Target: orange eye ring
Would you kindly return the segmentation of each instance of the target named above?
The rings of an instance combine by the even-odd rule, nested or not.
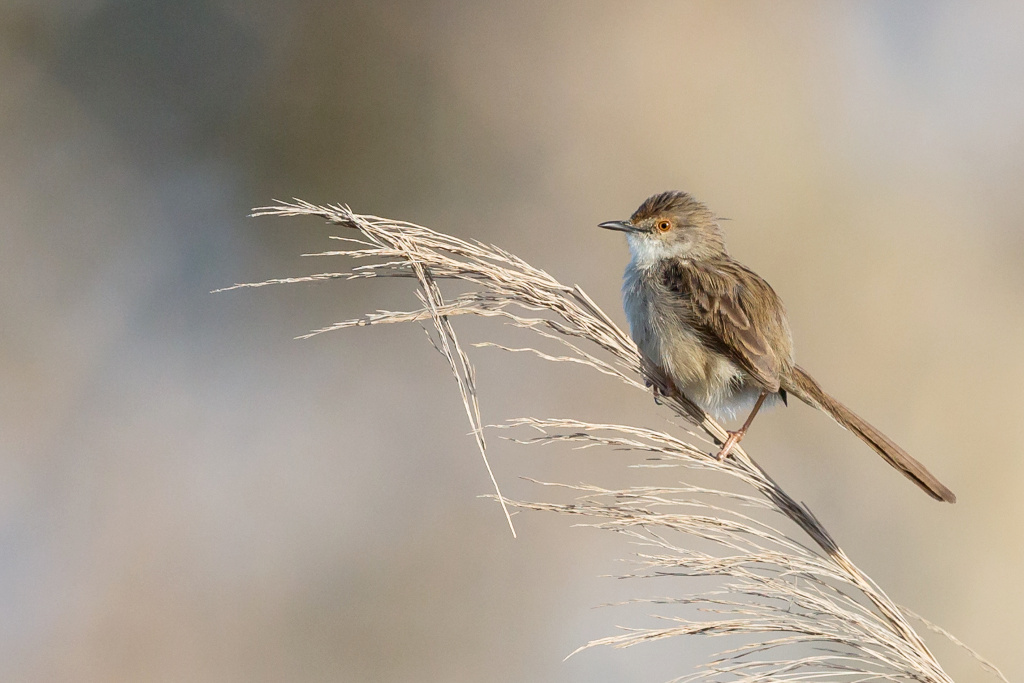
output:
[[[657,230],[663,233],[671,229],[671,225],[670,221],[666,220],[660,220],[656,225]]]

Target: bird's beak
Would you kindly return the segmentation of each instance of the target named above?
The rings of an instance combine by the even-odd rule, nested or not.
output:
[[[599,227],[611,230],[621,231],[628,233],[633,233],[642,232],[641,230],[632,224],[626,221],[610,221],[599,224]]]

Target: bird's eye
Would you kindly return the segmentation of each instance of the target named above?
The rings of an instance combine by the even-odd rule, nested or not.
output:
[[[656,226],[658,231],[663,233],[668,231],[671,227],[671,223],[667,220],[660,220]]]

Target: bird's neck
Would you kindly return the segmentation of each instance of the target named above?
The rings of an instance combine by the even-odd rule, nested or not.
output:
[[[702,240],[695,242],[680,242],[668,243],[663,241],[629,235],[628,239],[632,265],[639,270],[648,270],[660,267],[667,261],[711,261],[730,258],[724,246],[724,241],[718,240]]]
[[[681,251],[664,242],[643,237],[636,237],[629,235],[628,240],[632,263],[637,269],[647,270],[657,267],[664,259],[679,258],[685,256]]]

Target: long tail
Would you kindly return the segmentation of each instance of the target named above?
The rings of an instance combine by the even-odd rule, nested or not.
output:
[[[793,386],[783,387],[811,406],[818,408],[827,413],[840,424],[857,435],[892,466],[901,472],[936,500],[954,503],[956,499],[954,493],[944,485],[921,464],[888,438],[841,403],[826,393],[815,380],[798,366],[793,369]]]

